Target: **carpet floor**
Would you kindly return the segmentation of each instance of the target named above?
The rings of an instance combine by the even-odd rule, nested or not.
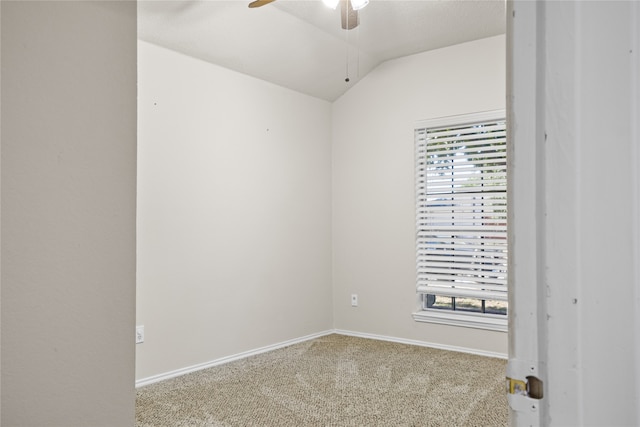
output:
[[[189,374],[137,389],[136,420],[138,427],[217,426],[233,427],[258,426],[359,426],[507,426],[508,410],[505,388],[505,360],[423,347],[333,334]]]

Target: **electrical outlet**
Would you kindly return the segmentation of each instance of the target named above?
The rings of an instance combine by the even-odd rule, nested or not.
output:
[[[144,342],[144,326],[142,325],[136,327],[136,344],[139,344]]]
[[[358,295],[356,294],[352,294],[351,297],[351,306],[353,307],[357,307],[358,305]]]

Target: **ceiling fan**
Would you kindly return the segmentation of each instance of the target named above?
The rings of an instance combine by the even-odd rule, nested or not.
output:
[[[369,3],[369,0],[322,0],[326,5],[334,9],[335,9],[339,3],[341,7],[341,23],[342,29],[350,30],[358,26],[359,22],[358,11],[364,7]],[[249,3],[249,8],[257,8],[273,2],[274,0],[255,0]]]

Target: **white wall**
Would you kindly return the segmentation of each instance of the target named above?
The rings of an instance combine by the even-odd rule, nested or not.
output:
[[[136,2],[2,2],[2,70],[1,93],[2,115],[1,211],[2,319],[2,426],[125,426],[134,424],[134,354],[136,123]]]
[[[137,324],[145,326],[145,343],[137,345],[136,378],[142,379],[332,328],[330,154],[331,104],[323,101],[218,67],[145,42],[139,42],[138,287]]]
[[[535,311],[534,320],[517,324],[512,330],[514,338],[510,356],[539,362],[540,376],[544,383],[544,399],[540,403],[540,425],[561,426],[573,425],[628,426],[640,424],[640,201],[640,5],[633,1],[609,2],[515,2],[509,6],[514,10],[511,27],[510,70],[511,124],[516,130],[513,140],[516,162],[512,177],[519,188],[536,196],[515,201],[512,211],[514,216],[535,214],[530,226],[536,228],[537,237],[528,241],[536,257],[518,256],[515,268],[537,273],[533,282],[519,273],[514,288],[533,288],[538,292],[536,300],[520,293],[516,294],[515,311],[527,315]],[[515,425],[533,425],[531,406],[515,408],[521,411],[511,415]]]
[[[333,251],[334,324],[335,328],[505,354],[507,350],[507,333],[422,323],[416,323],[411,316],[418,306],[416,294],[414,158],[413,128],[416,121],[432,118],[505,108],[505,36],[498,36],[385,62],[333,104]],[[359,294],[359,307],[350,307],[350,294]]]

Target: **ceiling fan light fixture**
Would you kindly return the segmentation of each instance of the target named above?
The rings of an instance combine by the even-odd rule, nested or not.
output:
[[[340,0],[323,0],[323,3],[328,7],[332,9],[336,9],[337,5],[338,5]]]
[[[351,2],[352,8],[355,10],[359,10],[363,8],[369,4],[369,0],[350,0]]]

